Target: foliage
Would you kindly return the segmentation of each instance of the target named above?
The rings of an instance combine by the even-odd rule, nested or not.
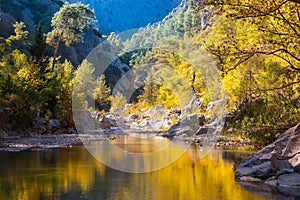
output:
[[[46,42],[55,48],[54,56],[52,67],[52,71],[54,70],[54,66],[60,45],[61,41],[67,46],[68,46],[75,42],[83,41],[83,30],[96,21],[94,14],[94,11],[89,8],[90,7],[79,2],[73,4],[65,3],[60,9],[53,17],[51,23],[53,30],[47,34],[47,38]]]
[[[300,34],[299,22],[294,19],[299,19],[297,14],[300,8],[300,4],[292,1],[286,1],[282,0],[274,1],[260,1],[256,0],[246,1],[233,0],[217,1],[199,1],[198,9],[209,8],[214,15],[211,20],[212,25],[204,31],[200,33],[197,39],[207,50],[217,62],[219,70],[223,73],[223,83],[230,96],[230,106],[232,110],[233,119],[230,125],[234,127],[239,134],[243,134],[264,144],[270,143],[281,133],[288,128],[298,123],[300,114],[299,105],[299,92],[300,84],[299,73],[300,65],[299,61],[300,55],[298,49]]]
[[[50,23],[51,25],[51,18],[55,11],[57,11],[62,2],[54,0],[48,1],[41,1],[23,0],[19,0],[17,1],[0,1],[0,5],[1,9],[4,13],[8,13],[10,15],[18,21],[25,21],[25,19],[29,20],[34,24],[39,24],[42,26],[43,30],[48,32],[51,28]]]
[[[119,35],[112,33],[107,38],[119,54],[122,60],[133,68],[136,74],[136,83],[143,86],[137,102],[132,110],[141,110],[160,103],[169,109],[181,109],[190,99],[189,90],[203,98],[205,108],[214,92],[208,89],[207,80],[182,54],[184,47],[191,48],[189,53],[193,54],[193,47],[190,41],[199,43],[207,50],[215,62],[222,77],[221,81],[228,96],[231,119],[227,125],[242,137],[246,137],[256,140],[261,144],[271,143],[280,133],[299,122],[300,110],[300,79],[299,75],[300,67],[300,33],[299,16],[300,4],[295,1],[283,0],[270,1],[248,0],[244,1],[236,0],[225,0],[219,1],[207,0],[203,1],[199,0],[194,9],[190,8],[180,11],[172,18],[162,23],[148,26],[140,29],[129,39],[123,41]],[[52,19],[53,30],[48,33],[45,41],[41,26],[37,26],[34,38],[28,52],[17,49],[19,43],[23,43],[31,38],[23,22],[14,23],[15,34],[0,39],[0,106],[13,108],[13,117],[12,122],[14,126],[22,125],[26,127],[31,120],[39,116],[50,118],[58,118],[66,124],[72,124],[71,99],[71,93],[77,96],[78,102],[88,109],[95,104],[97,109],[107,111],[111,104],[111,112],[118,112],[124,109],[127,100],[119,91],[114,97],[110,96],[111,92],[110,87],[114,86],[121,74],[116,68],[108,68],[105,72],[105,76],[96,77],[94,65],[85,59],[76,71],[69,61],[62,63],[57,61],[58,51],[61,44],[70,45],[83,39],[83,30],[95,21],[94,12],[87,6],[80,3],[71,4],[65,3]],[[50,58],[46,55],[46,43],[55,48],[54,56]],[[8,6],[4,9],[11,10],[15,4],[9,1],[0,3]],[[202,23],[204,14],[210,17],[206,28]],[[31,6],[35,7],[35,3],[29,2]],[[215,81],[212,85],[220,84]],[[75,84],[75,75],[77,79]]]
[[[106,85],[105,77],[106,76],[102,74],[97,80],[97,85],[95,89],[94,96],[95,101],[97,109],[102,110],[108,111],[109,109],[110,99],[111,95],[110,97],[111,92],[110,88]]]
[[[74,87],[73,94],[76,95],[76,98],[79,104],[87,109],[91,107],[93,105],[94,95],[94,89],[96,85],[96,78],[94,74],[95,69],[92,64],[85,59],[82,63],[77,69],[76,74],[76,83]]]
[[[27,38],[28,34],[28,31],[22,30],[26,27],[24,23],[25,22],[17,22],[13,25],[14,29],[15,35],[10,36],[8,39],[11,40],[19,40]]]
[[[138,98],[140,102],[144,102],[152,106],[156,104],[158,99],[159,91],[160,86],[159,86],[155,80],[155,76],[154,71],[153,69],[150,69],[147,77],[145,81],[145,85],[143,89],[143,94],[141,94]]]
[[[111,103],[111,112],[118,113],[120,113],[123,109],[124,111],[125,105],[127,102],[127,100],[123,94],[118,91],[112,98]]]
[[[119,35],[112,33],[107,38],[110,43],[116,47],[120,51],[120,55],[137,50],[150,49],[154,46],[158,45],[159,41],[163,38],[167,38],[171,36],[192,37],[196,34],[200,32],[201,28],[201,14],[190,8],[186,10],[179,10],[175,15],[175,16],[168,20],[163,23],[151,25],[146,26],[145,28],[141,28],[128,39],[122,42]]]
[[[69,61],[65,60],[63,63],[55,62],[55,56],[50,58],[47,55],[47,47],[44,34],[40,25],[37,26],[33,37],[29,36],[29,32],[25,30],[26,26],[23,22],[18,22],[14,24],[15,34],[4,38],[0,37],[0,107],[8,107],[12,108],[13,112],[11,119],[11,124],[18,129],[26,129],[34,118],[38,117],[53,118],[59,119],[64,127],[69,127],[73,125],[72,114],[72,94],[75,81],[75,75],[78,75],[79,87],[76,87],[78,95],[87,95],[84,99],[88,101],[88,105],[92,104],[96,96],[98,101],[104,100],[108,102],[110,90],[105,84],[103,76],[98,79],[98,83],[99,87],[96,88],[96,94],[93,93],[97,82],[93,74],[94,70],[93,66],[85,60],[76,71]],[[58,49],[60,41],[68,45],[83,38],[83,30],[95,21],[94,14],[88,7],[80,3],[75,4],[64,4],[59,12],[56,13],[52,20],[53,30],[48,35],[47,40],[52,42]],[[29,52],[20,50],[16,44],[32,39],[34,40],[29,42]],[[61,39],[57,38],[57,33],[61,34]],[[48,36],[52,34],[52,39]]]
[[[39,116],[50,118],[56,118],[60,119],[63,125],[68,126],[72,125],[71,98],[71,94],[73,86],[73,80],[74,76],[73,67],[70,62],[67,61],[61,64],[56,64],[56,72],[50,72],[49,68],[50,68],[49,60],[42,55],[32,57],[35,53],[35,49],[32,49],[32,56],[28,56],[15,48],[10,43],[21,40],[28,35],[28,31],[23,31],[24,23],[16,23],[15,28],[15,35],[6,38],[0,38],[1,44],[0,69],[1,84],[0,89],[1,98],[0,103],[0,107],[10,107],[13,111],[13,115],[11,121],[12,125],[19,129],[26,129],[30,124],[31,120]],[[38,43],[35,47],[39,47]]]
[[[36,26],[35,31],[35,36],[34,41],[29,47],[29,51],[33,58],[38,61],[42,61],[45,53],[46,51],[46,43],[44,33],[42,31],[42,27],[40,24]]]

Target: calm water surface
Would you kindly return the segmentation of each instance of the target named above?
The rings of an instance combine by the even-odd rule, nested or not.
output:
[[[0,200],[19,200],[63,199],[70,200],[84,199],[107,200],[223,200],[253,200],[276,199],[283,199],[283,197],[275,193],[253,192],[249,192],[234,181],[234,167],[251,152],[241,149],[214,149],[209,155],[202,159],[199,159],[199,148],[195,146],[191,146],[176,162],[169,166],[160,170],[151,173],[139,174],[133,174],[120,172],[105,166],[93,158],[84,147],[75,147],[67,149],[58,149],[41,152],[21,152],[17,153],[9,152],[0,152]],[[139,145],[135,144],[136,149]]]

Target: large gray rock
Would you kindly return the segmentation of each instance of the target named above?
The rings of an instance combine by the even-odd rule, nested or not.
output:
[[[187,116],[187,119],[191,121],[197,125],[202,126],[203,126],[206,120],[205,121],[205,116],[201,114],[191,114]]]
[[[99,125],[101,129],[110,129],[112,127],[116,127],[118,126],[116,120],[109,116],[102,116],[99,121]]]
[[[57,131],[57,130],[61,128],[61,124],[59,120],[57,119],[51,119],[47,124],[47,130],[49,133],[53,133]]]
[[[44,134],[48,133],[47,132],[47,128],[48,122],[45,118],[41,117],[37,117],[39,118],[35,118],[32,122],[32,126],[30,130],[29,131],[29,135],[32,136]]]
[[[216,129],[209,127],[202,126],[204,127],[200,127],[195,134],[196,135],[210,134],[214,132],[215,130],[216,132]]]
[[[278,190],[283,193],[286,194],[294,196],[300,196],[300,174],[298,173],[292,173],[290,174],[284,174],[279,176],[278,179]]]
[[[27,134],[30,136],[35,136],[45,134],[53,134],[51,133],[59,134],[60,132],[61,131],[57,131],[61,129],[61,124],[59,120],[57,119],[52,119],[48,120],[42,117],[36,117],[32,122],[32,126],[27,130]]]
[[[236,180],[246,180],[242,177],[248,177],[259,178],[263,180],[267,180],[274,176],[275,177],[272,181],[272,183],[278,183],[278,189],[280,192],[294,196],[300,196],[300,175],[299,171],[300,165],[300,124],[292,128],[287,131],[277,140],[273,143],[267,146],[257,153],[249,157],[242,162],[239,166],[235,172]],[[271,181],[267,181],[268,184]]]
[[[264,178],[269,177],[275,175],[275,169],[271,161],[269,160],[256,160],[256,163],[253,158],[249,158],[242,162],[241,164],[237,170],[236,170],[235,174],[241,179],[245,176],[250,176],[256,178]]]

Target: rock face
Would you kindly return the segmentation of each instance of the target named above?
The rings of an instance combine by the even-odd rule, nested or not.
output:
[[[61,134],[69,131],[65,130],[61,130],[61,124],[59,120],[57,119],[52,119],[48,120],[42,117],[36,117],[32,122],[32,126],[26,131],[29,136],[34,136],[46,134],[50,133],[51,134]]]
[[[293,196],[300,196],[300,173],[299,169],[300,163],[300,123],[298,125],[292,128],[287,131],[277,140],[273,143],[267,146],[257,153],[249,157],[240,164],[235,173],[237,180],[245,180],[245,177],[251,177],[255,180],[265,181],[266,184],[272,185],[276,187],[281,192]]]
[[[101,129],[110,129],[112,127],[116,127],[118,126],[116,120],[109,116],[105,116],[103,115],[99,120],[99,125]]]

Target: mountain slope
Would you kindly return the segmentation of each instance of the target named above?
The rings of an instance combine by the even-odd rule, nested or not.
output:
[[[150,0],[152,1],[144,0],[80,0],[85,4],[90,4],[90,7],[94,9],[98,20],[98,26],[101,33],[108,34],[111,32],[119,32],[141,27],[143,27],[150,23],[154,23],[160,21],[172,11],[172,9],[179,5],[181,2],[181,0]],[[69,0],[69,2],[78,2],[78,0]]]

